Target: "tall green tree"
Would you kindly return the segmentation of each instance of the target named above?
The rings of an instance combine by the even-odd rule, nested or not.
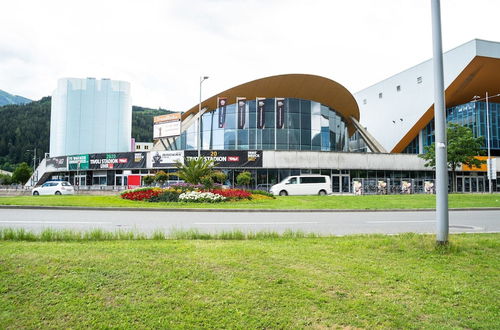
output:
[[[455,191],[456,171],[459,166],[464,165],[479,168],[486,162],[475,157],[482,154],[483,152],[481,148],[483,141],[483,137],[474,137],[471,129],[465,126],[452,123],[449,123],[447,130],[447,160],[449,169],[452,171],[452,191]],[[418,156],[426,161],[425,166],[435,168],[436,163],[435,146],[435,142],[429,146],[425,147],[425,153]]]
[[[25,184],[31,176],[32,174],[32,169],[27,163],[23,162],[24,163],[19,164],[14,171],[12,177],[12,181],[16,183],[18,183]]]

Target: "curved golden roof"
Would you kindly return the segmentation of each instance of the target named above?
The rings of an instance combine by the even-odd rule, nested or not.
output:
[[[227,97],[230,103],[236,103],[236,97],[245,97],[249,100],[259,97],[272,98],[279,97],[304,99],[318,102],[335,110],[338,114],[342,116],[348,126],[349,134],[352,135],[355,129],[350,119],[351,116],[359,121],[359,108],[352,94],[342,85],[332,80],[320,76],[304,74],[287,74],[263,78],[248,82],[226,90],[211,97],[202,102],[202,108],[208,108],[208,112],[217,108],[217,97]],[[199,106],[196,105],[183,114],[183,120],[190,115],[198,112]]]
[[[489,92],[491,96],[499,92],[500,80],[500,60],[495,58],[476,56],[464,69],[450,85],[446,88],[445,95],[446,107],[447,109],[458,105],[470,102],[475,95],[485,95],[485,92]],[[430,121],[434,118],[434,106],[432,105],[422,116],[406,134],[395,146],[390,153],[401,153],[418,135],[421,130],[425,128]]]

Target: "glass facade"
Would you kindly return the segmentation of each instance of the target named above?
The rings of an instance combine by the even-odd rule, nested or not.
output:
[[[246,150],[250,149],[269,150],[306,150],[329,151],[348,151],[348,145],[349,141],[346,122],[336,111],[317,102],[293,98],[284,99],[284,123],[283,128],[276,128],[276,98],[265,99],[265,119],[263,128],[257,128],[257,109],[256,100],[247,100],[244,115],[245,119],[243,128],[238,128],[238,113],[236,104],[230,104],[226,106],[225,120],[222,128],[219,127],[220,108],[204,114],[201,119],[201,150]],[[192,125],[188,130],[183,133],[175,144],[175,148],[187,150],[197,149],[196,125]]]
[[[77,154],[115,152],[125,152],[130,151],[131,124],[132,110],[130,95],[130,86],[128,82],[105,79],[99,80],[92,78],[83,79],[71,78],[63,78],[58,80],[58,86],[52,97],[50,137],[50,157]]]
[[[468,127],[471,129],[475,137],[481,136],[484,140],[482,148],[487,149],[486,110],[486,102],[470,102],[465,104],[460,105],[447,109],[447,123],[454,123]],[[500,103],[493,103],[489,102],[489,113],[490,141],[490,149],[496,154],[500,154]],[[433,118],[429,123],[422,131],[422,143],[424,148],[435,142],[435,126]],[[419,149],[418,136],[407,146],[403,153],[418,153]]]

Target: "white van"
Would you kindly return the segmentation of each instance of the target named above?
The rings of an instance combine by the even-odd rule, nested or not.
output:
[[[290,176],[286,178],[279,183],[274,185],[270,188],[270,192],[275,195],[285,196],[290,195],[326,195],[332,193],[331,180],[329,176],[321,175],[301,175],[299,176]]]

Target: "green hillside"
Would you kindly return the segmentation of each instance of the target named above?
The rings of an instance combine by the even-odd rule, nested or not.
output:
[[[28,150],[37,149],[37,158],[40,160],[49,149],[50,121],[51,97],[43,97],[41,100],[22,105],[6,105],[0,107],[0,169],[12,171],[15,165],[22,162],[33,163],[33,152]],[[139,142],[151,141],[153,134],[153,117],[159,115],[170,113],[173,111],[161,109],[157,110],[135,106],[133,106],[132,121],[132,136]]]

